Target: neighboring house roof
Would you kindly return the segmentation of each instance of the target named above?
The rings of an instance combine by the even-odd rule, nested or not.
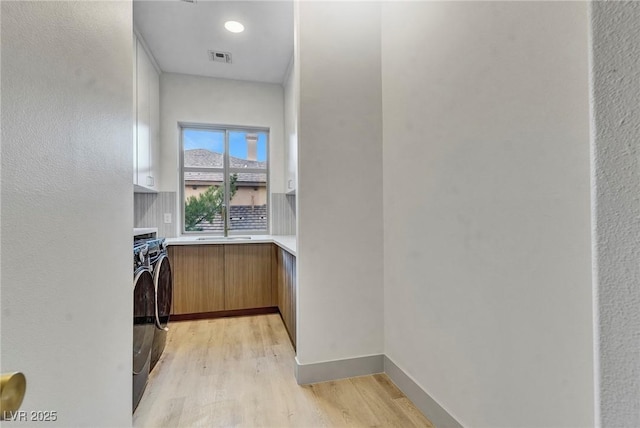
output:
[[[198,167],[223,168],[224,164],[223,156],[221,153],[217,153],[204,149],[184,150],[184,163],[185,167]],[[265,169],[265,174],[245,173],[238,173],[238,184],[245,183],[266,183],[266,162],[254,161],[242,159],[230,156],[229,159],[231,168],[246,168]],[[185,181],[212,182],[223,182],[223,172],[197,172],[185,171]]]
[[[217,153],[204,149],[195,149],[191,150],[184,150],[184,163],[185,167],[208,167],[223,168],[223,156],[221,153]]]
[[[246,206],[242,206],[230,205],[230,230],[267,230],[267,209],[266,205]],[[213,223],[203,222],[199,223],[198,226],[202,231],[206,232],[223,231],[223,226],[222,219],[218,216]]]

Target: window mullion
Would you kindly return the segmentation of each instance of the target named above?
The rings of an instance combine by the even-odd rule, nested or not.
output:
[[[229,171],[229,146],[230,148],[229,139],[229,130],[225,130],[225,140],[224,173],[223,181],[224,185],[224,203],[226,208],[225,213],[226,219],[223,219],[227,226],[227,233],[230,225],[230,194]]]

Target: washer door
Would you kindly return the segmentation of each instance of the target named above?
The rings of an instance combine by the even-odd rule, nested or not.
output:
[[[155,320],[157,328],[166,329],[171,309],[172,299],[172,292],[173,288],[172,283],[172,274],[169,259],[166,254],[162,254],[155,265],[154,272],[155,298],[156,303],[155,314],[156,318]]]
[[[155,302],[153,278],[149,270],[145,268],[138,271],[134,274],[133,307],[133,374],[137,374],[141,372],[147,361],[150,355],[154,334]]]

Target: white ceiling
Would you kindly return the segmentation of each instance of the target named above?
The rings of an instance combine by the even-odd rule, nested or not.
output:
[[[162,71],[231,79],[276,83],[282,83],[293,53],[293,1],[229,1],[199,0],[196,4],[175,0],[154,1],[134,0],[133,9],[135,26],[147,44]],[[208,57],[208,50],[224,51],[232,53],[232,64],[213,62]],[[226,30],[223,23],[229,20],[239,21],[246,27],[244,32],[235,34]]]

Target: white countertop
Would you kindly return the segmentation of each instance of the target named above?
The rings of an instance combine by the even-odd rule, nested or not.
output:
[[[227,244],[267,243],[274,243],[295,256],[296,254],[296,235],[290,235],[283,236],[277,235],[253,235],[246,239],[226,239],[220,236],[218,239],[206,240],[200,240],[197,238],[206,238],[206,236],[184,236],[176,238],[167,238],[166,242],[168,246],[175,245],[204,245]]]
[[[154,233],[157,235],[158,231],[158,228],[133,228],[133,237],[137,236]]]

